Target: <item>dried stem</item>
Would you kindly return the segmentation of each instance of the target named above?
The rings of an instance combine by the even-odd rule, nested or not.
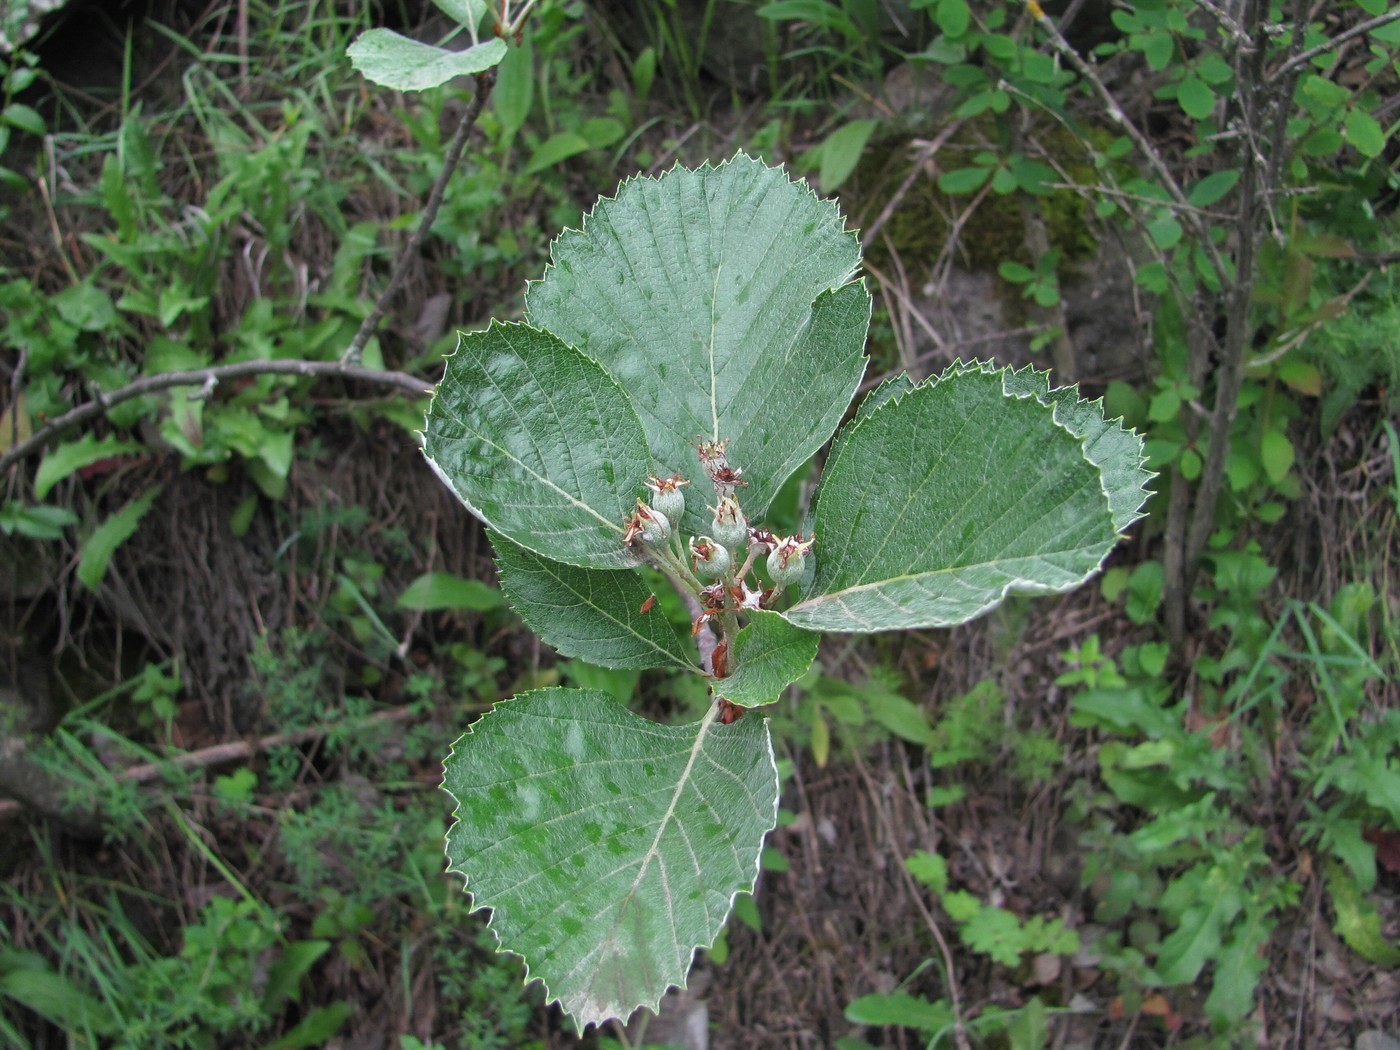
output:
[[[447,185],[460,159],[471,131],[493,89],[497,71],[493,68],[476,76],[476,94],[460,121],[455,134],[444,155],[442,167],[432,186],[421,218],[399,257],[388,283],[382,291],[369,315],[365,318],[342,359],[343,364],[359,365],[366,346],[377,330],[393,298],[404,283],[409,267],[416,257],[434,222],[444,196]]]
[[[395,387],[418,396],[424,396],[431,392],[431,383],[402,372],[370,369],[340,362],[323,362],[288,359],[249,361],[186,371],[160,373],[137,380],[109,393],[96,392],[94,399],[53,419],[30,437],[0,455],[0,472],[49,444],[59,433],[102,415],[123,402],[172,388],[193,386],[201,389],[192,399],[207,397],[219,383],[228,380],[271,374],[292,375],[317,378],[335,376]]]
[[[0,799],[0,821],[17,815],[27,806],[62,821],[73,830],[98,834],[102,826],[99,795],[94,792],[92,806],[85,810],[62,809],[59,804],[64,793],[56,790],[61,781],[36,760],[28,756],[23,740],[0,737],[0,751],[7,774],[0,781],[6,789],[24,800]],[[140,784],[158,779],[171,771],[194,771],[244,762],[273,747],[300,744],[319,739],[345,726],[318,725],[250,740],[233,741],[175,755],[162,761],[139,764],[113,773],[117,784]],[[373,725],[409,721],[422,717],[420,712],[408,706],[379,712],[351,725],[359,730]],[[73,781],[61,780],[64,791]]]

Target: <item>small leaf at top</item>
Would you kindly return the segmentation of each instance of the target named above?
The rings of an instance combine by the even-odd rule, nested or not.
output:
[[[795,627],[775,612],[755,610],[750,613],[750,621],[735,638],[730,659],[731,675],[713,682],[715,692],[735,704],[747,707],[763,706],[777,701],[785,687],[807,672],[816,656],[819,639],[818,634]]]
[[[592,568],[631,567],[639,560],[623,543],[624,521],[643,490],[651,459],[640,424],[629,399],[597,363],[547,333],[523,325],[493,323],[486,331],[462,335],[431,403],[425,424],[424,451],[435,471],[479,519],[517,543],[555,559]]]
[[[655,1009],[668,985],[682,986],[696,949],[711,945],[722,930],[737,894],[753,890],[763,838],[777,821],[777,777],[766,720],[750,716],[725,727],[711,714],[697,724],[670,726],[648,722],[597,690],[553,689],[530,693],[497,705],[458,740],[444,766],[444,788],[456,799],[455,822],[448,834],[449,871],[465,874],[473,908],[491,908],[490,927],[503,950],[523,956],[529,977],[543,981],[549,1001],[558,1001],[579,1031],[610,1018],[626,1019],[640,1005]]]
[[[433,0],[435,6],[461,25],[470,29],[474,32],[482,23],[488,9],[487,0]]]
[[[674,169],[658,178],[642,177],[623,184],[615,199],[600,200],[579,231],[565,231],[554,243],[550,268],[527,290],[527,318],[597,359],[634,399],[659,473],[698,479],[700,468],[691,444],[696,438],[730,440],[729,463],[744,470],[743,508],[750,517],[760,517],[789,475],[805,463],[834,431],[861,380],[871,296],[854,277],[859,261],[859,240],[845,229],[839,210],[778,170],[741,154],[716,168]],[[695,499],[683,525],[690,533],[705,532],[704,499]]]
[[[1200,180],[1191,188],[1187,201],[1194,206],[1202,208],[1215,204],[1230,192],[1239,180],[1240,172],[1234,169],[1213,172]]]
[[[652,594],[638,574],[586,569],[557,562],[521,547],[500,536],[492,536],[501,584],[512,606],[531,629],[564,656],[577,657],[607,668],[639,668],[666,667],[699,672],[688,645],[659,611],[640,611]]]
[[[458,76],[479,73],[498,64],[505,55],[507,46],[504,40],[494,38],[461,51],[452,51],[412,40],[388,29],[376,28],[363,33],[346,49],[353,66],[370,81],[395,90],[420,91],[438,86]]]
[[[957,624],[988,611],[1011,593],[1059,593],[1079,585],[1097,569],[1118,537],[1100,469],[1086,457],[1080,438],[1055,421],[1055,408],[1029,396],[1008,396],[1000,372],[955,369],[881,405],[839,438],[825,470],[814,513],[816,576],[799,601],[783,615],[807,629],[860,632]]]

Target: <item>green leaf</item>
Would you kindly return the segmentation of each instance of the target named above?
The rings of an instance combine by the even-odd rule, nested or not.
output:
[[[564,131],[553,135],[533,151],[531,158],[523,170],[523,174],[533,174],[551,167],[568,158],[587,151],[591,148],[589,141],[576,131]]]
[[[500,591],[478,580],[465,579],[448,573],[430,572],[421,575],[406,587],[397,602],[398,607],[421,611],[433,611],[447,609],[463,609],[480,612],[487,612],[503,606],[504,598]]]
[[[1194,982],[1206,962],[1218,956],[1222,943],[1222,934],[1228,922],[1238,913],[1240,906],[1239,894],[1221,883],[1226,874],[1222,867],[1212,867],[1202,882],[1203,893],[1199,903],[1193,904],[1182,913],[1177,929],[1162,942],[1153,969],[1159,980],[1166,985],[1188,984]]]
[[[1048,1012],[1042,1000],[1037,997],[1031,999],[1025,1006],[1013,1014],[1013,1019],[1007,1029],[1007,1037],[1012,1050],[1039,1050],[1048,1044]]]
[[[766,720],[750,716],[725,727],[715,720],[715,706],[700,723],[678,726],[657,725],[633,714],[601,692],[549,688],[499,704],[458,740],[445,764],[444,788],[456,799],[455,822],[448,834],[449,870],[466,876],[473,909],[491,908],[490,926],[503,950],[523,956],[529,977],[543,981],[548,1001],[558,1001],[579,1032],[610,1017],[627,1018],[639,1005],[655,1009],[668,985],[683,985],[694,952],[719,936],[737,894],[754,888],[763,838],[776,823],[778,783]]]
[[[1157,73],[1165,69],[1175,54],[1175,40],[1171,33],[1164,29],[1154,29],[1143,35],[1140,45],[1141,49],[1150,69]]]
[[[590,149],[601,149],[614,144],[624,136],[626,130],[620,121],[611,117],[595,117],[584,121],[578,131],[588,144]]]
[[[892,399],[897,399],[916,387],[907,372],[899,372],[883,381],[862,400],[850,425],[858,424],[870,415],[874,410]]]
[[[263,1009],[270,1012],[277,1010],[288,1001],[300,1002],[300,983],[315,962],[333,946],[329,940],[316,939],[290,942],[280,958],[269,967],[262,1001]]]
[[[1363,894],[1353,878],[1341,865],[1329,860],[1324,867],[1326,882],[1336,915],[1335,930],[1352,949],[1372,963],[1387,967],[1400,966],[1400,946],[1386,938],[1382,931],[1382,922],[1376,906]]]
[[[567,231],[555,241],[550,268],[527,291],[527,318],[599,361],[634,400],[659,474],[696,477],[700,467],[691,443],[698,438],[730,440],[729,461],[744,471],[743,507],[751,519],[761,516],[783,484],[829,438],[854,394],[864,369],[863,347],[872,302],[862,283],[854,281],[860,250],[833,203],[819,200],[805,184],[795,184],[781,171],[741,154],[716,168],[674,169],[659,178],[640,177],[623,184],[615,199],[600,200],[579,231]],[[711,521],[697,498],[687,513],[684,526],[689,533],[706,532]]]
[[[941,855],[921,850],[906,858],[905,863],[906,868],[915,879],[941,895],[947,889],[948,879],[946,861]]]
[[[986,955],[994,961],[1006,966],[1014,966],[1019,963],[1021,953],[1027,949],[1025,933],[1019,920],[1014,914],[1002,908],[988,905],[980,908],[966,920],[959,929],[960,939],[972,950]]]
[[[504,40],[495,37],[458,53],[412,40],[388,29],[376,28],[365,32],[346,50],[352,65],[368,79],[383,86],[402,91],[420,91],[438,86],[458,76],[480,73],[498,64],[506,54],[507,46]]]
[[[15,533],[28,538],[38,540],[55,540],[63,537],[63,530],[78,523],[78,518],[71,510],[62,507],[39,505],[27,506],[18,501],[7,501],[0,509],[0,533],[7,536]]]
[[[1060,593],[1079,585],[1097,569],[1118,538],[1115,521],[1131,520],[1126,506],[1142,494],[1111,501],[1104,490],[1109,475],[1145,480],[1138,449],[1128,441],[1129,463],[1119,463],[1123,452],[1105,448],[1107,470],[1091,461],[1086,450],[1097,443],[1117,444],[1110,424],[1096,437],[1079,438],[1055,418],[1063,411],[1029,395],[1007,394],[1004,381],[1021,382],[1013,373],[956,365],[940,377],[880,406],[841,435],[825,469],[814,518],[816,572],[814,581],[785,616],[796,625],[818,630],[861,632],[959,624],[996,606],[1010,593]],[[1076,409],[1092,420],[1097,404],[1076,402]]]
[[[956,169],[945,173],[938,178],[937,185],[940,191],[952,195],[962,195],[972,193],[984,184],[993,170],[989,167],[978,166]]]
[[[45,122],[40,114],[32,108],[24,104],[12,102],[0,112],[3,122],[35,136],[44,136],[47,130]]]
[[[300,1048],[324,1046],[352,1014],[354,1010],[348,1002],[338,1001],[310,1010],[305,1017],[283,1035],[266,1046],[263,1050],[300,1050]]]
[[[33,965],[22,965],[0,971],[0,999],[13,1000],[59,1027],[66,1027],[73,1031],[89,1030],[98,1035],[114,1034],[123,1027],[107,1004],[89,995],[69,977],[49,970],[42,961],[36,959]]]
[[[1077,388],[1072,386],[1049,388],[1049,373],[1028,367],[1004,374],[1004,386],[1008,394],[1031,394],[1043,403],[1054,406],[1056,423],[1066,428],[1081,441],[1084,455],[1101,470],[1115,528],[1121,533],[1142,516],[1140,510],[1148,495],[1146,487],[1153,475],[1143,468],[1143,439],[1135,432],[1124,427],[1121,420],[1106,420],[1102,398],[1091,401],[1079,399]]]
[[[131,536],[164,487],[156,484],[101,523],[83,543],[80,560],[76,572],[78,578],[89,590],[96,591],[106,573],[111,557],[117,548]]]
[[[876,119],[863,119],[848,123],[827,137],[821,145],[821,160],[819,180],[823,193],[832,193],[848,178],[857,165],[867,142],[878,124]]]
[[[474,29],[480,26],[488,8],[487,0],[433,0],[435,6],[461,25]]]
[[[1283,432],[1277,429],[1270,428],[1261,435],[1260,446],[1260,456],[1266,474],[1271,483],[1277,484],[1285,477],[1295,461],[1295,452],[1293,444]]]
[[[654,80],[657,66],[657,52],[655,47],[649,45],[640,52],[634,61],[632,69],[632,86],[638,104],[644,104],[648,97]]]
[[[34,484],[36,498],[43,499],[58,482],[80,470],[106,459],[138,451],[143,447],[137,442],[120,440],[113,435],[100,439],[88,432],[76,441],[63,443],[49,450],[45,455],[36,473]]]
[[[1155,219],[1147,223],[1147,231],[1157,247],[1165,252],[1174,246],[1181,240],[1183,233],[1183,228],[1174,215],[1169,212],[1164,212]]]
[[[906,741],[923,746],[930,746],[937,741],[923,709],[906,698],[885,690],[872,689],[864,698],[871,717],[888,731]]]
[[[1348,110],[1345,120],[1345,125],[1347,140],[1355,149],[1365,157],[1372,158],[1379,156],[1384,149],[1386,136],[1380,124],[1366,111],[1354,107]]]
[[[497,83],[493,91],[492,100],[505,134],[512,135],[523,126],[532,106],[535,79],[534,72],[534,56],[532,39],[527,34],[520,46],[509,49],[502,61],[498,73]]]
[[[816,656],[820,635],[793,626],[775,612],[755,610],[750,613],[750,622],[736,636],[730,656],[731,675],[714,683],[716,692],[733,703],[747,707],[763,706],[778,700],[785,687],[805,675]]]
[[[501,586],[514,609],[540,638],[566,656],[578,657],[608,668],[671,667],[700,672],[685,643],[660,611],[640,612],[651,594],[638,574],[590,570],[564,564],[533,553],[499,536],[492,536]]]
[[[950,1007],[942,1000],[932,1002],[904,993],[864,995],[850,1003],[844,1011],[845,1018],[855,1024],[909,1027],[932,1033],[940,1032],[954,1024],[954,1018]]]
[[[1225,196],[1238,182],[1240,175],[1239,170],[1221,170],[1204,177],[1193,186],[1188,195],[1188,202],[1194,206],[1203,208],[1215,204]]]
[[[110,297],[91,282],[84,282],[67,288],[53,296],[50,301],[62,319],[85,332],[105,332],[118,323],[118,315]]]
[[[1014,261],[1008,260],[998,264],[998,274],[1005,280],[1013,284],[1025,284],[1035,279],[1036,272],[1025,265]]]
[[[1230,940],[1215,958],[1212,989],[1205,1003],[1205,1012],[1221,1028],[1240,1023],[1254,1008],[1254,995],[1260,979],[1270,962],[1267,952],[1260,952],[1275,927],[1273,922],[1264,921],[1264,908],[1257,908],[1246,911],[1245,922],[1235,924]]]
[[[561,561],[592,568],[635,566],[637,557],[623,544],[624,522],[643,490],[651,459],[633,404],[599,365],[549,334],[524,325],[492,323],[486,331],[462,335],[428,411],[423,448],[432,467],[481,521],[521,545]]]
[[[1177,98],[1184,112],[1189,116],[1197,120],[1204,120],[1212,114],[1215,101],[1214,94],[1204,81],[1194,76],[1187,76],[1179,83]]]
[[[941,32],[946,36],[952,39],[960,38],[966,33],[970,23],[971,13],[966,0],[938,0],[935,17]]]

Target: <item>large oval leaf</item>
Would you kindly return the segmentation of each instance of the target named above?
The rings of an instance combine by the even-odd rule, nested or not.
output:
[[[750,482],[741,499],[751,518],[762,514],[786,478],[831,436],[860,381],[871,300],[862,283],[852,281],[859,262],[858,240],[845,230],[838,208],[757,160],[741,155],[715,168],[675,169],[658,178],[640,178],[623,184],[615,199],[600,201],[579,231],[567,231],[555,241],[550,268],[527,291],[527,319],[597,359],[634,398],[660,473],[695,477],[699,469],[691,443],[698,438],[731,440],[729,458]],[[702,499],[687,513],[687,530],[704,531]]]
[[[604,667],[628,669],[663,667],[700,672],[691,654],[694,644],[683,642],[676,630],[659,612],[642,612],[652,594],[638,574],[593,570],[567,565],[536,554],[498,536],[493,537],[501,586],[512,606],[530,628],[564,656],[575,656]]]
[[[426,419],[424,450],[435,471],[482,521],[517,543],[556,560],[592,568],[616,568],[638,564],[635,556],[623,543],[624,521],[644,487],[651,459],[638,417],[626,395],[598,364],[551,335],[523,325],[492,323],[486,331],[462,335],[431,403]]]
[[[989,610],[1010,593],[1051,593],[1069,590],[1093,574],[1118,538],[1100,468],[1086,456],[1080,438],[1056,422],[1054,404],[1004,392],[1003,372],[954,368],[938,379],[886,400],[841,436],[826,467],[813,519],[817,568],[812,585],[785,615],[796,625],[815,630],[860,632],[959,624]]]
[[[638,717],[600,691],[549,688],[499,704],[458,741],[445,764],[444,788],[457,800],[456,821],[448,834],[449,870],[466,876],[474,907],[492,909],[491,927],[503,949],[524,957],[528,975],[544,982],[550,1000],[558,1000],[577,1028],[630,1014],[640,1005],[655,1008],[668,985],[682,985],[696,948],[710,946],[722,929],[736,894],[753,889],[763,837],[776,824],[777,778],[766,721],[754,716],[724,727],[710,714],[698,724],[668,727]]]

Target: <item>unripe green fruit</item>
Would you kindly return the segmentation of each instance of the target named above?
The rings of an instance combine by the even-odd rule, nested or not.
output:
[[[685,508],[684,494],[679,489],[689,482],[677,475],[667,479],[660,479],[653,475],[647,480],[647,486],[651,491],[650,506],[661,513],[671,522],[680,522],[684,516]]]
[[[803,581],[814,561],[811,552],[814,540],[801,541],[795,536],[780,541],[770,552],[766,561],[766,567],[770,578],[775,586],[781,588]]]
[[[732,559],[728,549],[710,537],[700,536],[691,539],[689,546],[697,575],[704,579],[717,579],[725,575],[732,567]]]
[[[731,550],[738,549],[746,543],[749,534],[748,525],[736,498],[732,495],[723,498],[714,509],[712,532],[713,539],[722,546]]]
[[[669,540],[671,533],[671,526],[667,516],[655,508],[643,509],[639,507],[639,512],[642,518],[642,528],[639,539],[647,546],[658,547],[663,545]]]

